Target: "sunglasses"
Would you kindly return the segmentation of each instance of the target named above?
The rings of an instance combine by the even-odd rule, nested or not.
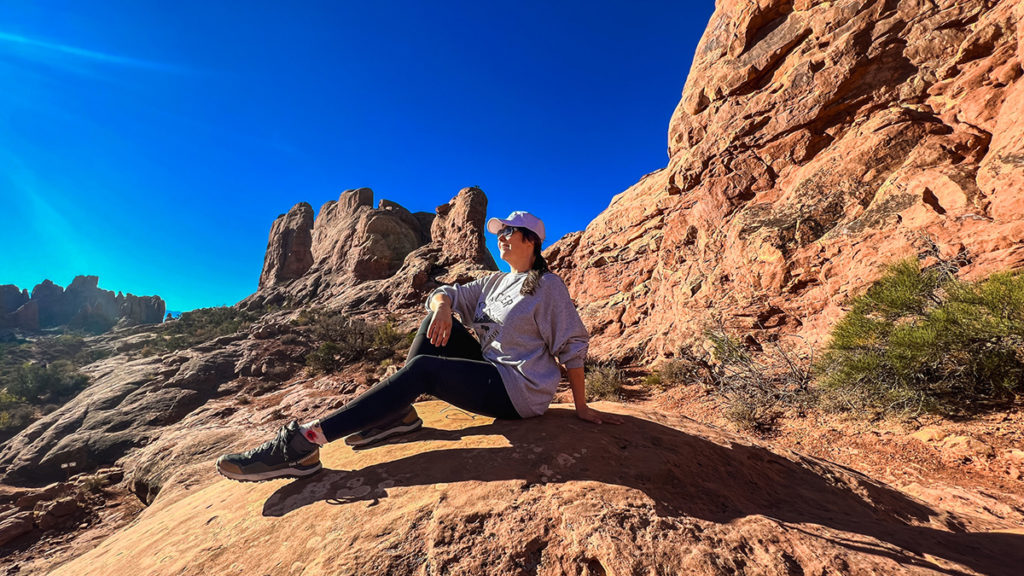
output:
[[[499,238],[509,239],[516,231],[520,231],[520,227],[503,227],[498,233]]]

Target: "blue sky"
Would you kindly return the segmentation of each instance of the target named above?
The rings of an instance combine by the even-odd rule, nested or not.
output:
[[[466,186],[478,185],[488,194],[490,215],[503,216],[516,209],[528,209],[547,221],[549,241],[586,226],[619,193],[646,173],[666,165],[667,124],[683,87],[694,50],[713,9],[713,1],[700,2],[348,2],[62,2],[45,0],[0,2],[0,282],[30,289],[46,277],[65,286],[78,274],[99,275],[101,288],[163,297],[172,311],[232,304],[256,290],[271,222],[297,202],[308,201],[315,210],[347,189],[365,186],[413,211],[431,211]]]

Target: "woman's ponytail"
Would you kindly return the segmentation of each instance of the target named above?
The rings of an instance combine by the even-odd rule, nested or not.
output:
[[[522,228],[521,229],[526,236],[534,244],[534,259],[532,267],[522,285],[520,294],[525,295],[530,295],[534,294],[539,285],[541,279],[544,274],[549,272],[547,264],[541,253],[541,242],[539,236],[530,230]]]

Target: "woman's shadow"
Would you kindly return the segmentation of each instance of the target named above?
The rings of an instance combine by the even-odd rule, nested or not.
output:
[[[629,415],[621,426],[597,426],[578,420],[571,410],[555,409],[530,422],[502,421],[456,430],[425,429],[403,438],[402,442],[451,441],[457,445],[414,455],[352,471],[326,470],[313,477],[283,486],[264,503],[264,516],[279,516],[318,501],[338,503],[387,498],[389,487],[477,481],[481,482],[519,480],[528,485],[574,481],[591,481],[632,488],[649,496],[660,516],[699,518],[719,524],[758,514],[786,523],[819,525],[872,537],[901,549],[884,548],[843,540],[834,543],[862,552],[885,556],[907,565],[917,565],[941,571],[937,565],[921,560],[924,553],[956,562],[988,574],[1013,573],[1024,564],[1024,536],[1012,533],[966,532],[953,516],[927,506],[845,467],[791,453],[785,456],[738,442],[711,428],[683,422],[686,431]],[[504,437],[509,444],[499,447],[458,447],[460,440],[483,435]],[[946,531],[927,526],[936,522],[946,524]]]

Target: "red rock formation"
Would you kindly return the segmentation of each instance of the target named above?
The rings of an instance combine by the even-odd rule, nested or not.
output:
[[[432,240],[438,246],[442,254],[437,263],[443,266],[451,266],[463,263],[479,263],[496,270],[496,264],[486,246],[483,224],[486,220],[487,199],[483,191],[477,188],[465,188],[448,203],[438,206],[436,210],[437,216],[430,227]]]
[[[563,274],[595,336],[591,350],[600,355],[650,358],[674,353],[717,313],[733,331],[755,333],[764,328],[799,333],[821,343],[847,300],[880,275],[882,265],[910,255],[957,261],[965,278],[1024,266],[1024,85],[1021,63],[1024,58],[1024,4],[976,0],[964,2],[760,0],[756,3],[720,1],[697,50],[689,77],[669,128],[669,164],[614,198],[608,208],[580,234],[571,235],[549,249],[553,267]]]
[[[48,279],[33,288],[31,298],[25,291],[17,298],[17,287],[8,285],[1,288],[10,295],[0,312],[0,328],[6,327],[32,331],[61,326],[70,326],[95,332],[104,331],[119,321],[131,324],[162,322],[166,303],[158,296],[139,297],[98,289],[98,276],[77,276],[65,290]],[[13,310],[7,310],[12,304],[18,304]]]
[[[304,243],[287,240],[299,236],[313,216],[298,205],[287,215],[278,218],[272,229],[259,291],[239,304],[244,308],[288,302],[295,304],[318,302],[352,312],[385,310],[392,312],[419,310],[426,293],[441,282],[463,281],[498,269],[486,247],[483,233],[487,200],[483,192],[476,188],[465,188],[448,203],[438,207],[435,215],[410,212],[394,202],[383,200],[373,209],[373,190],[363,188],[344,192],[338,200],[326,203],[312,223],[309,249],[303,249]],[[291,266],[289,262],[304,262],[312,262],[300,275],[294,275],[302,266]]]
[[[163,322],[167,304],[158,296],[136,296],[130,293],[117,299],[119,310],[120,318],[132,324],[149,324]]]
[[[308,203],[302,202],[295,205],[288,213],[278,216],[272,226],[265,256],[265,260],[259,283],[259,289],[267,288],[279,283],[301,277],[313,264],[311,248],[312,244],[313,212],[312,208]]]
[[[373,280],[389,277],[400,267],[405,256],[423,244],[426,239],[419,220],[398,204],[383,199],[375,210],[373,206],[373,192],[368,187],[344,192],[337,202],[329,202],[322,207],[313,228],[313,246],[312,255],[317,267],[330,274],[346,276],[358,281]]]
[[[16,310],[29,300],[29,295],[27,290],[22,290],[14,285],[0,285],[0,317]]]

